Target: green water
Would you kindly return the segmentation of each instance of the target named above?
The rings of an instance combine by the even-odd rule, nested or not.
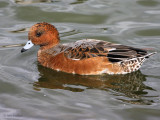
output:
[[[0,0],[0,120],[160,120],[160,115],[160,47],[160,0]],[[27,35],[29,27],[38,22],[44,22],[42,21],[48,22],[56,26],[60,33],[62,43],[71,42],[87,38],[99,39],[116,43],[142,48],[148,48],[152,51],[156,51],[158,53],[145,62],[140,71],[125,75],[109,75],[87,76],[74,75],[50,70],[38,64],[36,55],[39,48],[38,46],[35,47],[22,54],[20,52],[22,45],[26,43],[27,39]]]

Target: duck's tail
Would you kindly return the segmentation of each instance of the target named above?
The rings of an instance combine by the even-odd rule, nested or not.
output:
[[[157,53],[158,52],[154,52],[150,53],[144,56],[144,58],[148,58],[153,55]]]

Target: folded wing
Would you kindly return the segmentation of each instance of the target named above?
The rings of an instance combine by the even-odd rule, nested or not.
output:
[[[64,51],[65,56],[70,59],[76,60],[89,59],[87,58],[98,57],[107,57],[109,61],[115,63],[113,62],[118,62],[131,59],[133,58],[142,57],[146,55],[147,55],[147,51],[145,50],[131,47],[118,44],[116,44],[104,41],[98,40],[89,39],[87,40],[81,40],[74,43],[68,46]]]

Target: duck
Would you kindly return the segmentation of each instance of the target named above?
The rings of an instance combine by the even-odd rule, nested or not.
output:
[[[51,69],[68,73],[83,75],[89,75],[112,74],[125,74],[133,72],[139,70],[142,65],[146,59],[147,59],[152,55],[156,53],[157,52],[148,53],[147,50],[133,47],[114,43],[108,42],[103,40],[91,39],[87,39],[79,40],[75,42],[61,44],[60,41],[59,33],[56,27],[53,25],[46,22],[42,22],[34,25],[29,29],[28,36],[28,40],[26,44],[21,50],[22,53],[26,51],[35,45],[41,46],[40,47],[37,56],[38,62],[43,66]]]

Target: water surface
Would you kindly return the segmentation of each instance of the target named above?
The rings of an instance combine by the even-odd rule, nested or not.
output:
[[[7,0],[1,0],[0,3],[0,82],[0,118],[4,120],[117,120],[159,120],[160,116],[160,53],[160,1],[158,0]],[[148,61],[147,60],[139,71],[125,75],[108,75],[84,76],[69,74],[52,70],[39,65],[36,54],[39,47],[37,46],[22,54],[19,52],[27,40],[27,35],[29,27],[38,22],[42,22],[43,21],[48,22],[55,25],[59,31],[62,43],[73,42],[77,40],[88,38],[98,39],[142,48],[148,48],[152,51],[157,51],[157,55],[152,56]]]

